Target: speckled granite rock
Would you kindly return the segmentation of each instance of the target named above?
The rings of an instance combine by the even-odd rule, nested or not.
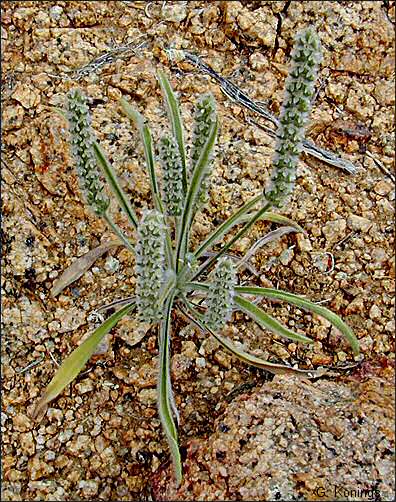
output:
[[[187,446],[187,456],[184,463],[185,475],[181,486],[178,490],[166,475],[169,471],[160,470],[154,477],[153,486],[155,500],[220,500],[283,500],[376,500],[387,501],[394,500],[394,388],[388,380],[372,374],[362,380],[358,373],[355,378],[338,382],[323,380],[314,383],[292,377],[278,377],[251,392],[238,397],[215,423],[215,432],[205,440],[193,440]],[[388,379],[395,375],[393,370],[389,369],[385,372]]]

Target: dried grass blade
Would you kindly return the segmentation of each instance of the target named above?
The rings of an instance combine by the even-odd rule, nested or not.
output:
[[[284,226],[268,233],[257,241],[239,262],[238,267],[245,264],[259,249],[268,244],[282,237],[282,236],[292,232],[297,232],[296,228],[291,226]]]
[[[103,244],[91,250],[87,253],[73,262],[62,274],[56,281],[51,289],[50,294],[53,298],[60,293],[68,286],[80,278],[94,263],[98,259],[105,253],[112,248],[122,245],[121,241],[115,240]]]

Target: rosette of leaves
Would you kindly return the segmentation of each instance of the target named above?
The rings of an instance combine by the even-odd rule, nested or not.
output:
[[[220,331],[236,309],[248,315],[264,330],[298,343],[309,344],[312,340],[299,331],[293,331],[266,312],[259,304],[261,298],[285,302],[325,318],[345,336],[355,354],[359,354],[359,344],[351,329],[335,314],[324,307],[297,295],[276,289],[237,285],[237,271],[246,261],[245,257],[230,254],[231,247],[260,219],[284,225],[259,240],[263,244],[288,232],[302,230],[295,222],[270,211],[272,197],[259,193],[238,209],[196,246],[191,245],[190,236],[198,206],[197,202],[207,177],[218,132],[218,120],[213,98],[209,94],[200,100],[194,129],[191,162],[187,161],[184,129],[178,101],[165,74],[160,71],[158,78],[166,104],[170,123],[170,132],[160,145],[159,156],[163,171],[162,181],[157,179],[155,155],[150,128],[141,114],[122,98],[121,107],[134,124],[142,140],[152,195],[152,209],[139,218],[127,196],[122,189],[104,152],[95,140],[86,143],[89,150],[94,152],[97,165],[106,179],[119,205],[128,217],[132,231],[137,231],[137,248],[133,247],[129,238],[118,227],[114,227],[121,243],[136,253],[137,288],[134,295],[105,306],[117,309],[77,348],[65,359],[46,389],[36,408],[37,414],[71,382],[84,367],[102,339],[123,317],[136,311],[140,318],[157,326],[160,364],[158,376],[158,408],[161,421],[170,449],[177,483],[182,480],[182,468],[178,440],[178,414],[171,383],[170,340],[178,333],[172,333],[172,311],[178,311],[204,333],[216,338],[222,347],[244,362],[274,373],[301,374],[305,376],[320,376],[324,369],[304,370],[290,367],[278,361],[268,361],[243,351]],[[54,285],[53,292],[57,294],[74,280],[78,279],[95,258],[83,258],[85,263],[75,267]],[[314,34],[297,36],[296,58],[309,58]],[[286,109],[292,109],[292,94],[297,93],[296,103],[301,103],[301,87],[289,85]],[[284,193],[284,177],[274,175],[272,180],[274,187],[265,194]],[[92,134],[85,124],[77,131],[71,123],[71,134]],[[77,159],[78,176],[85,176],[87,171],[78,167],[88,155],[81,153],[82,159]],[[110,222],[107,205],[98,213]],[[204,297],[202,302],[195,303],[197,295]],[[228,234],[237,227],[237,231],[231,239]],[[92,174],[94,165],[89,156]],[[306,113],[302,106],[298,113]],[[90,178],[85,183],[92,187]],[[73,147],[76,141],[73,137],[71,141]]]

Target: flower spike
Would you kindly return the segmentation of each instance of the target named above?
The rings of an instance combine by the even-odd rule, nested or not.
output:
[[[280,116],[280,123],[277,133],[277,139],[276,152],[273,163],[273,170],[270,181],[264,192],[265,199],[276,207],[281,207],[294,188],[298,158],[303,146],[304,132],[309,116],[319,64],[321,60],[321,50],[320,41],[315,31],[310,27],[297,34],[292,54],[292,65],[286,83],[285,96]]]
[[[192,139],[191,168],[190,177],[192,175],[193,170],[199,159],[210,133],[212,127],[216,120],[216,107],[214,97],[210,94],[204,94],[199,100],[196,106],[195,118],[195,122]],[[213,160],[211,157],[206,167],[206,170],[197,199],[198,205],[204,204],[208,201],[209,180],[213,166]]]
[[[206,301],[207,305],[207,310],[205,314],[204,321],[213,331],[221,330],[230,319],[233,305],[234,289],[236,282],[236,272],[232,260],[228,258],[221,258],[214,271],[212,281],[209,288],[208,296]]]
[[[173,216],[180,216],[183,208],[184,197],[183,186],[183,173],[182,162],[178,146],[176,140],[172,137],[163,137],[160,141],[159,156],[162,168],[163,176],[163,190],[164,200],[168,215]]]
[[[104,192],[104,186],[101,180],[93,148],[94,136],[91,127],[91,119],[85,97],[79,89],[73,89],[68,93],[67,108],[72,150],[73,155],[75,160],[80,187],[84,197],[89,205],[97,215],[104,215],[109,207],[109,200],[107,196]]]
[[[160,301],[160,292],[164,282],[165,251],[164,246],[164,227],[163,218],[161,214],[154,209],[145,213],[138,227],[138,239],[136,247],[136,272],[137,278],[136,297],[136,301],[139,317],[142,322],[152,323],[160,320],[162,316]]]

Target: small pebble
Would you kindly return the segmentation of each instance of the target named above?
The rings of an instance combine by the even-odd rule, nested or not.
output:
[[[60,6],[55,5],[49,9],[49,14],[50,18],[56,21],[57,20],[60,18],[63,12],[63,8]]]
[[[294,253],[292,248],[287,248],[289,249],[284,250],[279,257],[279,261],[283,264],[281,265],[287,266],[291,261],[293,259]]]
[[[204,357],[199,357],[198,359],[197,357],[195,361],[197,366],[198,367],[202,368],[206,366],[206,361]]]
[[[366,232],[369,230],[372,225],[372,222],[368,219],[367,218],[352,214],[348,218],[348,227],[355,231],[359,231]]]
[[[376,319],[380,318],[382,314],[381,311],[378,306],[374,304],[370,309],[369,314],[370,318],[372,319]]]
[[[105,262],[105,268],[109,273],[113,273],[117,271],[118,270],[120,266],[120,261],[115,258],[110,256],[110,257],[107,258]]]

